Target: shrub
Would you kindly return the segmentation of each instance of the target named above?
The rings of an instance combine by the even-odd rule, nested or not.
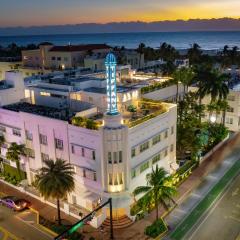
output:
[[[145,234],[150,237],[155,238],[166,231],[167,231],[167,229],[166,225],[162,219],[160,219],[156,220],[152,225],[146,227],[145,230]]]
[[[18,171],[17,169],[13,167],[8,164],[3,163],[5,164],[3,164],[4,168],[4,175],[9,177],[7,178],[10,179],[10,182],[12,177],[12,179],[14,178],[15,180],[12,180],[15,181],[16,179],[16,181],[20,181],[21,179],[19,177]],[[20,171],[21,173],[22,179],[26,179],[26,172],[22,171]]]

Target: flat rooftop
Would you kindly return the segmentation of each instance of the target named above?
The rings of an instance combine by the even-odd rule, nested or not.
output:
[[[91,87],[89,88],[83,89],[83,91],[89,92],[102,94],[106,94],[106,88],[99,88],[95,87]],[[139,88],[135,86],[131,87],[117,86],[117,93],[122,93],[129,92],[135,90],[136,90]]]
[[[33,114],[57,119],[62,120],[68,121],[70,117],[67,113],[66,109],[59,109],[51,107],[44,106],[38,105],[34,105],[29,103],[23,102],[19,103],[17,103],[4,106],[1,108],[6,109],[11,111],[20,112],[24,112]]]

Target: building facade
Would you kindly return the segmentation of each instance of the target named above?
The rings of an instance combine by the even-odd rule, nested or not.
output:
[[[106,95],[107,107],[103,117],[101,126],[95,130],[82,127],[76,126],[68,120],[61,116],[62,112],[56,109],[44,109],[32,104],[20,103],[6,106],[0,109],[0,132],[5,136],[6,142],[2,148],[2,153],[5,163],[15,166],[13,162],[6,160],[6,156],[7,148],[11,142],[23,143],[28,149],[30,153],[28,157],[22,156],[21,164],[23,169],[27,174],[27,180],[30,185],[33,181],[38,169],[42,167],[45,159],[63,159],[73,165],[75,172],[75,190],[68,197],[67,203],[71,206],[76,205],[88,210],[92,210],[101,202],[112,196],[113,201],[114,213],[115,218],[125,215],[130,216],[130,206],[133,202],[132,193],[134,189],[138,186],[146,184],[146,174],[151,172],[153,167],[157,165],[163,168],[170,173],[175,171],[177,167],[176,160],[176,125],[177,109],[175,104],[161,104],[161,111],[153,112],[146,119],[146,115],[142,115],[140,119],[134,119],[132,123],[127,123],[126,114],[129,121],[129,113],[119,110],[117,105],[116,66],[116,58],[111,54],[109,54],[106,61],[107,72],[106,77],[107,84],[106,89]],[[101,217],[96,216],[97,222],[94,226],[99,226],[102,222],[109,214],[107,207],[102,213]],[[59,117],[50,114],[54,111],[59,111]],[[142,102],[139,95],[139,103]],[[156,108],[156,101],[153,106]]]

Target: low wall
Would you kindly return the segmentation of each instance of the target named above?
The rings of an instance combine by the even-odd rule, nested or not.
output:
[[[236,133],[234,134],[233,135],[230,139],[229,135],[223,140],[220,142],[213,148],[200,159],[200,164],[204,161],[209,157],[223,145],[229,140],[236,135]]]

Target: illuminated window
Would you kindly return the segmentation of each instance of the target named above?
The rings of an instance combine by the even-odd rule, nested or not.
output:
[[[40,92],[40,95],[43,96],[50,96],[50,93],[46,92]]]

